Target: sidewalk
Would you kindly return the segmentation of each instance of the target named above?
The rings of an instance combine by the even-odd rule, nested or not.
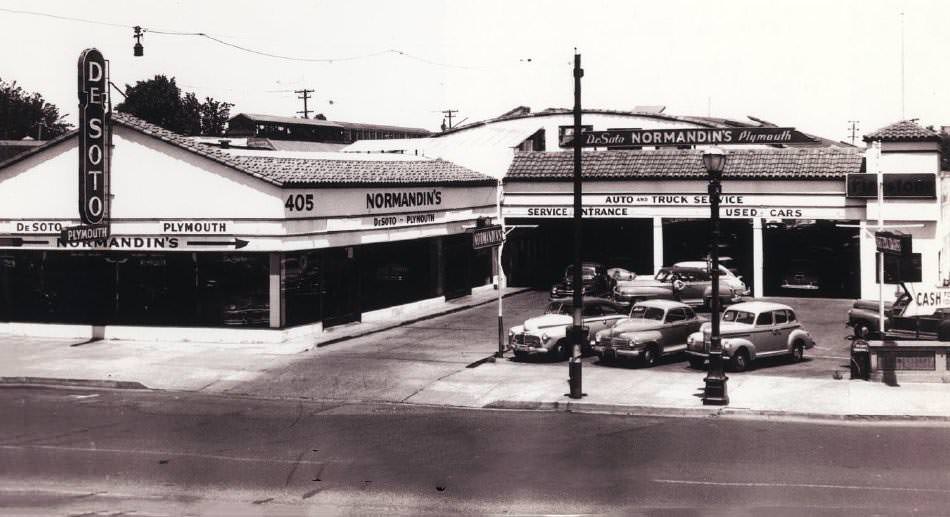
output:
[[[28,338],[0,335],[0,385],[43,384],[152,389],[246,395],[264,398],[323,398],[344,401],[382,401],[469,408],[529,409],[687,416],[740,416],[851,420],[922,421],[950,425],[950,383],[903,383],[895,388],[882,383],[850,380],[845,370],[843,379],[789,377],[759,374],[754,371],[728,375],[729,406],[702,406],[703,371],[663,371],[603,366],[587,362],[583,366],[583,389],[588,395],[578,400],[568,398],[568,363],[522,363],[504,359],[466,366],[468,360],[433,360],[427,356],[414,361],[404,352],[391,358],[374,356],[376,346],[359,343],[331,343],[406,325],[450,312],[495,301],[498,292],[486,290],[433,308],[403,315],[403,320],[341,326],[322,336],[274,345],[175,342],[97,341]],[[395,366],[400,374],[387,379],[385,398],[374,382],[347,382],[333,393],[323,390],[306,368],[317,363],[334,372],[344,365],[366,369],[368,361]],[[444,320],[401,330],[413,336],[442,335]],[[394,339],[392,333],[380,337],[383,343]]]
[[[563,362],[556,371],[549,368],[535,368],[505,360],[460,372],[441,380],[409,399],[410,403],[517,409],[555,409],[575,411],[699,416],[716,414],[820,418],[838,420],[876,418],[886,420],[918,419],[950,422],[950,383],[909,383],[894,387],[880,383],[848,379],[846,371],[842,380],[784,377],[756,375],[754,371],[730,375],[727,383],[730,404],[724,407],[704,406],[702,400],[705,372],[681,373],[607,367],[585,363],[582,377],[585,396],[577,401],[564,395],[569,391],[567,364]]]

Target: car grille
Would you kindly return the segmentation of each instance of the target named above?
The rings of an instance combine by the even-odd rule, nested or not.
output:
[[[516,344],[523,344],[524,342],[524,334],[514,334],[513,338],[513,342]]]
[[[626,348],[630,346],[630,341],[625,338],[611,338],[611,345],[616,348]]]
[[[539,336],[531,335],[523,335],[523,341],[524,345],[531,347],[541,347],[541,340]]]

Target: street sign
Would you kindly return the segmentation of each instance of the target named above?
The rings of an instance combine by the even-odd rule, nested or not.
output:
[[[97,224],[95,225],[83,225],[65,228],[61,230],[60,239],[64,244],[104,240],[108,238],[110,234],[110,226],[107,224]]]
[[[581,147],[648,146],[730,145],[769,144],[807,144],[818,143],[814,139],[790,127],[756,127],[754,128],[707,128],[685,129],[655,129],[651,130],[627,129],[581,132]],[[573,138],[565,138],[566,142],[562,143],[562,148],[573,145]]]
[[[504,233],[501,226],[496,225],[473,229],[472,237],[472,245],[473,249],[479,249],[492,247],[500,245],[504,240]]]
[[[877,250],[879,252],[892,255],[902,255],[902,236],[887,232],[875,232],[875,238]]]
[[[936,199],[936,182],[934,174],[924,173],[885,173],[882,180],[884,189],[884,199],[912,198],[917,199]],[[876,174],[862,173],[848,173],[846,181],[846,198],[865,198],[872,199],[877,197],[877,183]]]

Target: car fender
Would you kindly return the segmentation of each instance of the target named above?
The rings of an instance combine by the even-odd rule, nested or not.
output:
[[[644,331],[638,331],[622,333],[619,335],[630,339],[632,344],[641,345],[639,344],[653,343],[660,345],[662,342],[662,333],[657,330],[646,330]]]
[[[719,288],[720,298],[723,295],[732,296],[732,288],[728,285],[720,282]],[[704,290],[703,298],[712,298],[712,286],[707,286]]]
[[[790,351],[792,346],[796,341],[801,341],[805,344],[805,348],[809,349],[815,346],[814,340],[810,334],[806,331],[802,329],[795,329],[789,334],[787,346]]]
[[[756,347],[753,341],[746,338],[738,337],[733,338],[722,338],[722,344],[723,350],[731,357],[738,349],[745,348],[748,352],[750,360],[755,360],[756,352]]]

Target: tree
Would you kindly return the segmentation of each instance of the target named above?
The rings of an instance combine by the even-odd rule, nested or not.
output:
[[[185,135],[223,135],[233,104],[206,97],[204,102],[200,102],[193,92],[187,92],[183,95],[174,78],[170,79],[163,75],[156,75],[153,79],[137,82],[135,86],[126,85],[126,100],[115,107],[117,110],[129,113],[166,129]]]
[[[56,106],[45,101],[39,93],[30,93],[25,91],[14,82],[8,83],[0,79],[0,139],[18,140],[28,136],[41,140],[54,138],[67,132],[72,127],[63,118]]]

